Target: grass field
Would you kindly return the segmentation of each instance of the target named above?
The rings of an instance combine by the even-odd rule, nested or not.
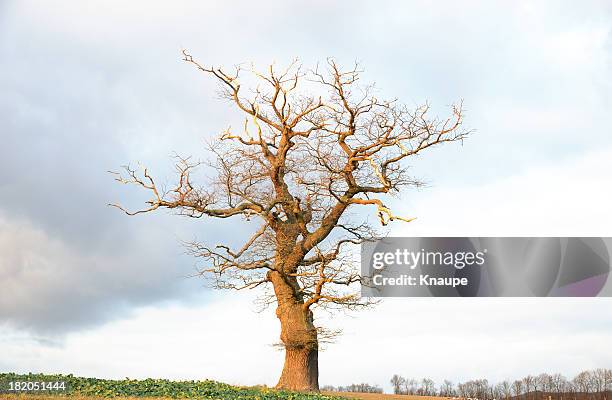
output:
[[[96,396],[89,396],[71,395],[67,396],[49,395],[41,395],[23,394],[19,395],[5,394],[0,394],[0,399],[3,400],[59,400],[63,399],[76,400],[107,400],[107,398]],[[171,400],[171,398],[149,397],[119,397],[114,400]]]
[[[330,392],[324,393],[306,393],[276,390],[265,387],[239,387],[209,380],[201,381],[173,381],[162,379],[152,379],[136,380],[132,379],[114,380],[75,377],[71,375],[54,375],[32,374],[23,375],[8,373],[0,373],[0,399],[5,400],[59,400],[66,398],[73,400],[94,400],[111,398],[125,400],[137,400],[153,399],[157,400],[184,399],[237,400],[344,400],[348,398],[358,400],[400,400],[447,400],[447,398],[418,396]],[[46,382],[46,385],[53,382],[62,382],[63,390],[55,390],[49,393],[29,394],[1,394],[7,392],[11,386],[15,386],[16,382],[32,384]]]
[[[441,397],[424,396],[402,395],[385,394],[367,393],[357,393],[327,392],[323,392],[323,394],[338,396],[351,399],[366,400],[429,400],[448,400],[451,398]]]
[[[382,394],[360,393],[321,393],[324,395],[335,396],[333,397],[326,397],[331,399],[340,397],[344,399],[365,400],[445,400],[447,398],[437,397]],[[65,397],[52,396],[48,395],[4,395],[0,394],[0,399],[5,400],[58,400],[64,398],[71,400],[106,400],[106,397],[92,396],[87,396],[73,395]],[[175,400],[168,397],[118,397],[114,400]],[[285,397],[288,399],[300,399],[302,394],[295,394],[296,397]],[[255,397],[242,397],[242,399],[257,399],[261,397],[253,396]]]
[[[8,393],[12,390],[30,387],[29,391],[47,389],[47,392],[39,392],[34,395],[21,395],[23,399],[34,400],[60,399],[66,397],[92,400],[102,398],[141,398],[149,397],[173,399],[248,400],[342,400],[342,398],[315,393],[304,393],[276,390],[265,387],[239,387],[209,380],[199,381],[172,381],[164,379],[146,379],[140,380],[130,379],[116,380],[75,377],[71,375],[54,375],[32,374],[22,375],[9,373],[5,374],[0,373],[0,393]],[[16,399],[21,397],[16,395],[0,394],[1,399]]]

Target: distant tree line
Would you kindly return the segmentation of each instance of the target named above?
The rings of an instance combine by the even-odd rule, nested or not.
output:
[[[419,380],[395,375],[390,380],[394,393],[398,394],[451,397],[467,399],[492,400],[609,400],[612,389],[612,369],[597,369],[582,371],[571,380],[560,374],[549,374],[545,373],[535,376],[530,375],[518,380],[512,381],[507,380],[494,384],[485,379],[478,379],[456,384],[448,380],[444,380],[439,386],[431,379],[425,378]]]
[[[375,385],[373,386],[369,384],[365,383],[361,383],[359,384],[353,384],[346,386],[339,386],[337,387],[330,385],[323,386],[321,389],[322,391],[333,392],[343,392],[366,393],[383,393],[383,389],[380,387]]]

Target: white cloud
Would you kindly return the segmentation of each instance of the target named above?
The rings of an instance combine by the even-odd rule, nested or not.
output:
[[[417,220],[411,224],[395,226],[392,234],[399,236],[405,235],[418,236],[434,235],[497,236],[609,236],[611,232],[612,216],[610,209],[612,202],[612,148],[605,148],[584,155],[530,168],[519,175],[492,182],[481,186],[477,185],[458,186],[450,184],[439,188],[424,189],[418,193],[406,193],[401,200],[395,202],[397,207],[412,216],[418,216]]]
[[[25,372],[32,371],[67,373],[120,379],[126,377],[134,378],[161,377],[173,379],[213,379],[236,384],[249,384],[272,383],[275,374],[282,365],[282,353],[271,346],[278,341],[277,322],[272,312],[254,313],[250,295],[223,295],[201,306],[188,306],[176,304],[138,309],[131,318],[119,320],[94,329],[67,335],[58,342],[47,344],[39,337],[6,329],[0,331],[0,351],[3,355],[0,365],[0,369]]]

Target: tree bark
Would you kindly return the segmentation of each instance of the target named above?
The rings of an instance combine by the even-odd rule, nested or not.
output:
[[[283,389],[305,391],[319,391],[318,380],[318,351],[316,348],[303,347],[299,348],[285,348],[285,361],[282,373],[276,388]]]
[[[281,327],[280,339],[285,349],[285,360],[282,372],[276,388],[281,389],[304,391],[318,391],[318,344],[317,331],[314,325],[312,312],[304,306],[304,302],[300,297],[295,295],[292,282],[275,271],[271,276],[278,303],[276,314],[279,319]]]

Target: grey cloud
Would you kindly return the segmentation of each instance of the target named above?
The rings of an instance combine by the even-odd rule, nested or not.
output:
[[[458,98],[464,98],[469,111],[468,124],[480,131],[464,148],[448,147],[418,161],[415,172],[436,183],[481,181],[512,173],[536,159],[556,157],[610,141],[600,127],[610,125],[598,88],[588,76],[570,78],[552,61],[540,55],[531,42],[566,25],[569,30],[610,27],[609,9],[597,2],[580,6],[576,14],[553,8],[538,28],[524,24],[538,22],[519,6],[492,6],[490,2],[472,2],[462,7],[451,1],[435,9],[425,2],[374,4],[365,2],[291,4],[280,2],[263,10],[253,2],[207,3],[195,2],[172,6],[137,2],[112,6],[107,2],[69,3],[1,2],[0,7],[0,128],[2,157],[0,161],[1,282],[0,301],[0,320],[33,330],[62,332],[99,323],[125,313],[135,306],[168,299],[187,299],[200,288],[198,283],[180,278],[192,271],[193,261],[183,255],[177,239],[216,240],[229,230],[229,224],[183,220],[162,215],[127,218],[105,204],[115,200],[135,205],[143,199],[137,190],[116,185],[106,172],[128,162],[141,161],[163,178],[170,177],[172,152],[202,156],[202,138],[218,133],[237,117],[214,94],[216,86],[180,61],[179,49],[186,46],[203,62],[227,65],[248,61],[264,64],[275,61],[281,64],[298,55],[308,66],[331,55],[346,64],[358,59],[366,70],[365,79],[378,81],[382,94],[414,105],[430,98],[437,111]],[[517,129],[509,104],[530,105],[537,120],[545,110],[574,110],[579,118],[587,115],[593,140],[584,141],[575,134],[575,124],[555,132],[536,132],[529,121]],[[594,78],[610,82],[608,73]],[[593,104],[578,104],[593,97]]]
[[[207,126],[184,117],[201,115],[199,108],[209,108],[201,99],[192,97],[194,90],[181,92],[191,79],[179,62],[169,66],[188,78],[177,84],[166,63],[153,72],[144,66],[149,60],[116,60],[113,46],[94,48],[86,41],[45,28],[31,30],[19,24],[21,15],[14,15],[3,29],[1,67],[6,73],[1,79],[0,118],[3,122],[0,179],[1,250],[0,265],[0,323],[41,332],[59,333],[94,325],[126,314],[132,307],[169,299],[188,299],[202,289],[201,283],[184,277],[193,273],[193,261],[184,255],[178,241],[196,236],[204,239],[227,230],[226,226],[210,224],[203,230],[201,225],[160,215],[131,219],[105,204],[118,200],[133,205],[142,203],[142,194],[135,190],[117,185],[106,171],[128,162],[143,161],[164,177],[168,176],[171,164],[168,156],[174,151],[184,153],[201,145]],[[168,57],[178,62],[178,50]]]

